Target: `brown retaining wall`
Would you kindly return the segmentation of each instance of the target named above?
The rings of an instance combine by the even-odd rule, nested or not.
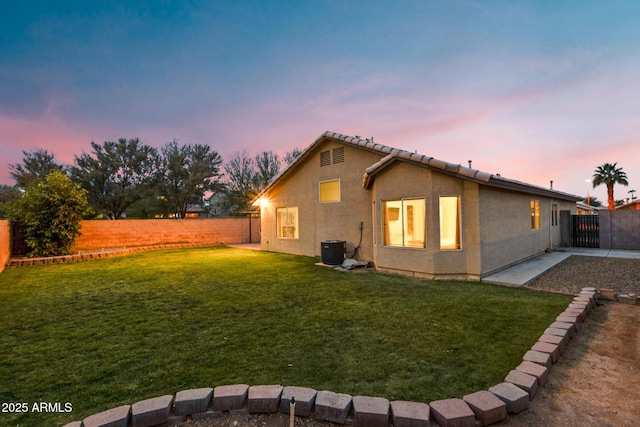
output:
[[[11,253],[11,225],[9,221],[5,220],[0,220],[0,272],[4,271],[5,265],[9,260]]]

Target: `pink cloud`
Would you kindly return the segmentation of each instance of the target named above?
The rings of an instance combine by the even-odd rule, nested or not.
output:
[[[15,184],[9,173],[9,164],[22,162],[22,151],[33,151],[37,149],[45,149],[54,153],[58,162],[69,163],[73,161],[73,155],[79,153],[89,136],[54,117],[49,117],[36,120],[0,116],[0,128],[2,132],[0,136],[0,161],[2,162],[0,170],[0,183],[8,185]]]

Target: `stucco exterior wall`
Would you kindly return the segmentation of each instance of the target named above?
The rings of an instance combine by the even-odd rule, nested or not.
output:
[[[551,199],[551,198],[484,187],[480,187],[479,207],[482,269],[482,276],[541,253],[547,249],[560,246],[561,242],[560,221],[557,226],[551,224],[552,203],[557,203],[559,212],[565,210],[575,212],[575,203]],[[531,209],[530,205],[532,200],[540,201],[540,229],[531,229]]]
[[[453,278],[478,279],[480,275],[478,203],[477,202],[478,188],[476,184],[407,163],[397,162],[380,173],[376,178],[372,191],[372,197],[375,201],[375,235],[374,262],[380,270],[400,273],[429,278]],[[382,205],[384,201],[405,198],[422,198],[426,200],[426,248],[405,248],[385,246],[383,236]],[[440,250],[439,196],[459,196],[461,208],[461,250]]]
[[[359,140],[351,146],[351,138],[336,140],[333,136],[319,138],[304,155],[267,190],[268,204],[262,207],[262,249],[311,256],[321,256],[321,242],[327,240],[346,240],[348,255],[361,241],[358,259],[373,262],[379,270],[430,278],[479,280],[482,276],[543,252],[546,248],[560,245],[561,236],[559,214],[563,210],[575,211],[575,202],[554,201],[558,204],[558,224],[551,226],[552,198],[548,191],[527,185],[520,186],[526,191],[539,192],[547,196],[535,196],[519,192],[520,183],[504,180],[511,190],[503,190],[485,185],[486,174],[468,175],[474,171],[455,165],[426,162],[424,157],[413,153],[394,151],[388,147],[375,149],[372,142]],[[385,246],[382,202],[424,197],[426,242],[424,248]],[[440,222],[440,196],[455,196],[460,198],[460,249],[451,250],[441,249]],[[298,209],[298,235],[295,239],[277,237],[277,209],[286,207]],[[340,179],[341,199],[336,203],[319,203],[319,182]],[[404,233],[396,218],[386,225],[401,246],[408,235],[409,246],[420,241],[412,232]],[[321,153],[344,148],[345,162],[321,166]],[[540,202],[540,229],[531,229],[531,199]],[[368,190],[362,187],[364,171],[374,165],[367,174]],[[392,155],[384,162],[376,163],[391,150]],[[492,181],[488,185],[501,185],[500,180]]]
[[[373,259],[372,246],[372,218],[370,192],[362,187],[362,178],[364,169],[381,159],[381,155],[335,142],[329,141],[316,147],[306,160],[297,167],[293,178],[275,185],[270,191],[267,206],[261,207],[262,227],[261,249],[310,256],[321,256],[321,242],[327,240],[345,240],[347,244],[347,254],[351,255],[360,240],[359,222],[363,223],[361,248],[358,252],[358,259],[369,261]],[[298,207],[298,239],[277,238],[276,209],[284,207]],[[319,203],[319,182],[340,179],[341,201],[332,203]],[[330,165],[320,167],[320,153],[344,147],[344,162],[333,164],[333,158]]]
[[[11,226],[9,220],[0,220],[0,273],[4,270],[5,265],[9,259],[11,254]]]

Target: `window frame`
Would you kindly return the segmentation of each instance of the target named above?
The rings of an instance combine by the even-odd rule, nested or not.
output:
[[[408,197],[397,199],[385,199],[381,200],[381,213],[380,217],[381,221],[381,242],[383,247],[388,248],[395,248],[406,249],[423,250],[427,250],[427,198],[424,196],[419,196],[417,197]],[[408,225],[405,219],[405,201],[412,201],[416,200],[422,200],[424,209],[422,246],[409,246],[405,237],[405,230]],[[386,244],[389,239],[388,232],[388,223],[386,207],[389,202],[400,202],[399,217],[400,221],[400,227],[402,231],[402,241],[401,245]],[[415,221],[412,220],[412,223],[415,227]]]
[[[318,187],[319,191],[319,195],[318,199],[319,203],[337,203],[341,202],[341,180],[339,179],[334,179],[330,180],[320,181]],[[337,200],[327,200],[323,201],[322,198],[322,184],[332,183],[337,181],[338,185],[338,196]]]
[[[530,202],[531,229],[536,230],[541,229],[541,218],[540,201],[533,198]]]
[[[287,206],[283,207],[276,208],[276,238],[286,240],[295,240],[299,239],[299,210],[297,206]],[[294,228],[293,237],[288,237],[285,233],[281,233],[282,228],[280,222],[280,212],[284,211],[288,222],[289,220],[289,211],[295,211],[295,218],[293,226]],[[287,224],[283,227],[290,227],[293,225]]]
[[[438,218],[440,238],[439,245],[440,251],[462,251],[462,214],[461,203],[462,205],[461,195],[441,195],[437,197],[439,203],[438,205],[439,209],[438,210],[439,218]],[[442,207],[441,198],[453,198],[457,200],[456,206],[457,210],[456,214],[457,220],[456,235],[457,241],[454,245],[455,247],[443,247],[442,240],[442,228],[443,224]]]

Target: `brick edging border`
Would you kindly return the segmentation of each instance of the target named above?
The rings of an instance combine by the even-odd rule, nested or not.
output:
[[[98,252],[87,251],[86,253],[48,257],[20,258],[12,258],[8,260],[5,266],[7,268],[13,268],[30,266],[59,264],[84,261],[107,258],[111,258],[128,255],[136,253],[161,250],[167,250],[189,248],[210,247],[221,246],[225,243],[218,242],[216,243],[184,243],[162,244],[146,246],[140,246],[118,249],[109,249]]]
[[[462,427],[491,424],[504,420],[508,414],[516,414],[528,408],[539,386],[545,386],[551,366],[557,361],[572,337],[576,335],[588,315],[596,306],[596,299],[603,297],[603,293],[592,287],[583,288],[568,306],[545,331],[541,337],[523,357],[522,363],[509,373],[503,382],[492,387],[462,397],[434,401],[429,403],[397,401],[390,402],[381,397],[355,396],[294,386],[237,384],[180,391],[174,395],[167,395],[149,399],[111,409],[65,425],[64,427],[144,427],[160,425],[174,426],[189,419],[193,420],[219,416],[226,412],[237,413],[290,413],[290,400],[295,397],[294,415],[341,424],[351,424],[370,427],[388,427],[390,423],[396,427],[412,426],[429,427],[430,420],[443,427],[451,425]]]

